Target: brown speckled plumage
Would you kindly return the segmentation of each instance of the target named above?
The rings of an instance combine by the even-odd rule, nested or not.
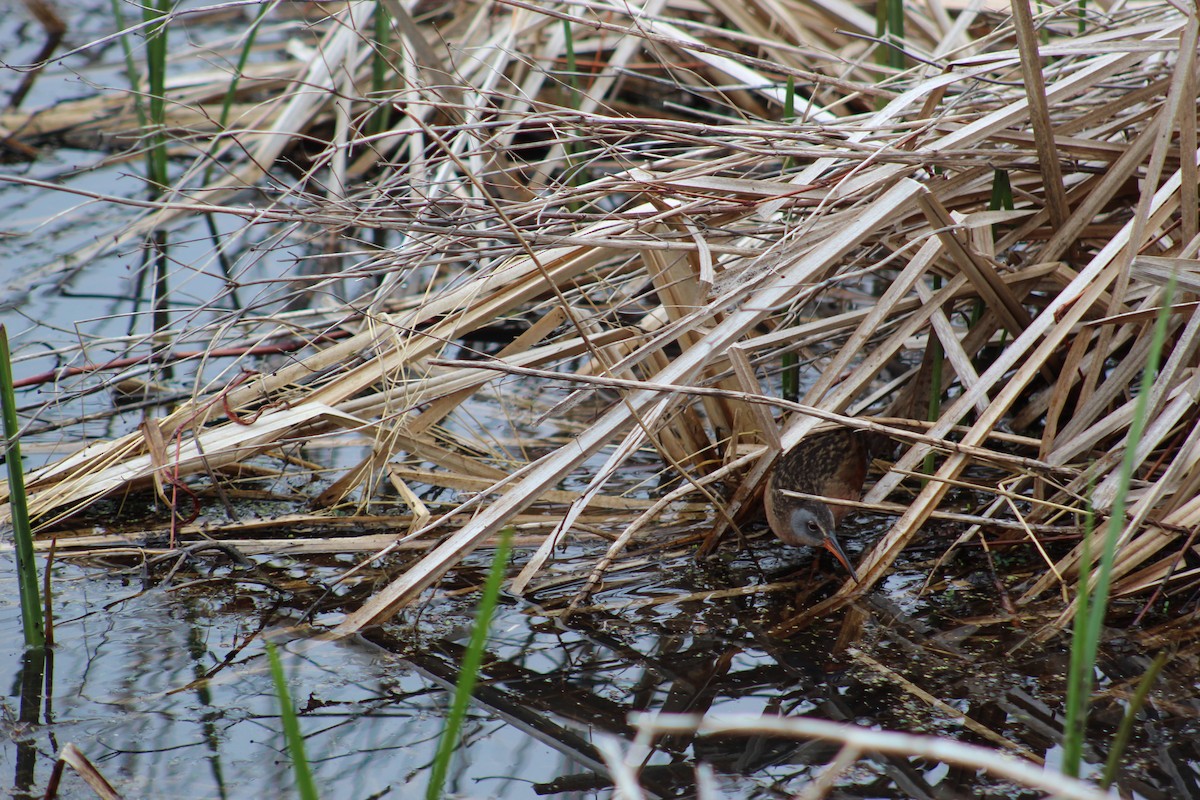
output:
[[[846,428],[811,435],[780,456],[769,479],[764,500],[769,524],[776,536],[786,544],[825,547],[857,578],[835,535],[837,525],[848,511],[848,507],[788,496],[782,492],[788,490],[834,498],[852,500],[860,499],[869,461],[867,442],[863,433]]]

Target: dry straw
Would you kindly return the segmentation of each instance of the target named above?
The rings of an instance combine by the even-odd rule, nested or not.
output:
[[[874,586],[974,463],[1006,471],[991,502],[963,518],[967,536],[1017,527],[1032,540],[1059,531],[1077,536],[1090,485],[1100,514],[1108,507],[1165,276],[1178,274],[1178,296],[1114,573],[1117,593],[1145,592],[1170,577],[1200,517],[1200,440],[1195,423],[1197,318],[1196,10],[1189,4],[1036,7],[1016,15],[909,4],[904,71],[880,66],[874,20],[844,2],[525,2],[457,3],[435,20],[415,18],[391,2],[392,40],[372,43],[374,4],[339,6],[317,24],[319,39],[288,38],[242,78],[226,129],[211,126],[226,80],[181,57],[169,103],[177,156],[201,153],[161,203],[143,203],[139,220],[82,255],[85,260],[202,213],[243,223],[220,247],[235,252],[254,225],[283,224],[326,237],[331,269],[297,284],[296,297],[319,297],[353,278],[375,278],[371,291],[334,307],[222,318],[173,331],[177,343],[210,341],[192,400],[116,440],[100,441],[29,476],[31,513],[50,527],[102,496],[151,487],[171,502],[253,464],[293,475],[320,468],[284,455],[293,443],[348,436],[368,446],[358,465],[324,477],[311,524],[390,485],[412,513],[393,519],[400,534],[360,536],[343,549],[428,546],[428,552],[339,625],[345,635],[388,618],[506,526],[519,523],[525,562],[512,588],[529,589],[560,543],[586,530],[615,537],[588,586],[659,516],[687,501],[707,512],[707,546],[757,513],[756,493],[771,459],[825,420],[888,432],[902,444],[864,500],[900,514],[859,566],[860,578],[780,631],[836,608]],[[570,396],[555,416],[596,395],[610,402],[568,440],[526,448],[480,446],[451,422],[501,380],[519,380],[523,394]],[[19,135],[128,133],[134,125],[124,98],[110,96],[0,120]],[[646,447],[658,453],[675,490],[657,502],[625,500],[613,480]],[[775,371],[785,351],[805,358],[807,390],[778,432]],[[524,331],[487,362],[453,361],[464,336],[515,319]],[[1037,602],[1073,582],[1077,549],[1049,563],[1018,602]],[[214,354],[299,340],[304,346],[271,365]],[[944,399],[936,419],[926,420],[929,357],[941,352]],[[420,491],[429,486],[475,492],[453,508],[427,505]],[[998,172],[1012,184],[1013,209],[988,208]],[[245,537],[257,521],[207,524],[207,536]],[[128,541],[92,536],[58,544],[84,551]],[[365,248],[361,239],[381,230],[393,236],[386,249]],[[195,184],[214,158],[223,166],[214,184]],[[924,483],[912,477],[933,451],[935,472]],[[339,548],[336,536],[309,539],[314,552]],[[382,85],[370,82],[377,57],[389,67]],[[185,543],[202,530],[172,526]],[[587,483],[580,492],[562,488],[569,476]]]

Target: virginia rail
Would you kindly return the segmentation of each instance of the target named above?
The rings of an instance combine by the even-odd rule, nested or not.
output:
[[[765,496],[765,505],[768,522],[775,535],[786,544],[822,547],[832,553],[857,582],[857,575],[835,535],[837,525],[849,510],[847,506],[829,504],[816,500],[798,498],[784,494],[785,490],[846,500],[860,500],[869,461],[869,453],[864,434],[850,429],[842,428],[809,436],[780,456],[769,479]]]

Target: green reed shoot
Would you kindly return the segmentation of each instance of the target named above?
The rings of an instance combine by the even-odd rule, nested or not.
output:
[[[142,128],[146,133],[145,142],[146,169],[151,198],[162,197],[169,189],[169,175],[166,130],[166,83],[168,40],[167,31],[173,0],[147,0],[143,4],[143,31],[145,42],[145,89],[129,36],[119,36],[124,56],[127,76],[133,90],[135,110]],[[169,327],[168,301],[170,265],[166,233],[160,231],[153,234],[147,241],[147,266],[153,270],[152,289],[152,326],[157,334]],[[119,0],[111,0],[112,10],[118,25],[124,27],[125,23]],[[170,378],[170,367],[164,369],[164,376]]]
[[[123,35],[118,37],[122,51],[125,64],[126,77],[133,89],[134,110],[142,128],[146,127],[148,116],[141,87],[141,78],[132,44],[132,37]],[[126,24],[120,0],[110,0],[111,10],[118,28],[124,29]]]
[[[1084,520],[1084,528],[1079,569],[1080,577],[1076,611],[1073,624],[1071,661],[1068,667],[1066,705],[1066,721],[1064,725],[1064,773],[1078,777],[1082,755],[1083,743],[1086,737],[1087,706],[1090,699],[1091,676],[1095,660],[1084,661],[1082,651],[1087,638],[1088,621],[1091,613],[1091,597],[1085,585],[1092,572],[1093,562],[1092,545],[1095,528],[1095,513],[1090,499],[1095,485],[1089,483],[1088,490],[1089,499]],[[1077,674],[1087,670],[1087,675]],[[1082,687],[1086,683],[1086,692]]]
[[[1002,210],[1011,210],[1015,208],[1013,191],[1008,171],[1001,169],[995,169],[993,173],[993,180],[991,194],[989,202],[989,210],[995,211]]]
[[[799,379],[800,371],[798,354],[789,350],[781,355],[782,377],[782,398],[790,402],[798,402],[799,396]]]
[[[166,190],[169,180],[165,133],[166,113],[166,68],[168,45],[167,27],[172,0],[148,0],[143,5],[143,20],[145,24],[147,91],[146,121],[150,124],[149,145],[146,150],[148,175],[158,195]]]
[[[1149,692],[1167,661],[1169,655],[1165,652],[1160,652],[1140,680],[1130,701],[1113,740],[1100,784],[1102,789],[1107,790],[1115,778],[1135,723],[1137,715],[1144,705]]]
[[[562,25],[564,40],[564,50],[568,103],[571,108],[577,111],[583,107],[584,93],[581,87],[572,23],[564,18]],[[568,136],[562,143],[564,162],[563,173],[570,185],[579,186],[583,183],[582,164],[576,165],[576,158],[582,151],[581,143],[575,141],[572,133],[568,132]],[[576,212],[582,208],[581,204],[573,201],[569,206]]]
[[[169,190],[169,177],[166,128],[166,81],[168,42],[167,30],[173,0],[148,0],[142,6],[146,45],[148,144],[146,149],[147,171],[153,197],[163,197]],[[153,272],[151,321],[158,347],[170,346],[164,335],[170,326],[169,303],[170,265],[168,239],[166,231],[155,231],[148,240],[149,263]],[[166,380],[172,378],[169,364],[162,369]]]
[[[318,795],[306,755],[303,736],[292,702],[282,664],[275,646],[271,641],[265,641],[265,645],[277,699],[279,703],[283,731],[288,755],[293,767],[297,790],[302,800],[318,800]]]
[[[881,64],[899,70],[905,69],[906,57],[901,47],[905,37],[905,17],[903,0],[877,0],[876,11],[877,37],[885,43],[879,57]]]
[[[33,537],[28,511],[19,441],[20,430],[17,416],[8,338],[5,326],[0,324],[0,398],[3,408],[3,422],[6,446],[5,455],[9,479],[10,504],[14,533],[18,578],[19,597],[26,648],[39,648],[45,645],[42,610],[39,594],[37,568],[34,558]]]
[[[391,48],[392,18],[384,2],[376,2],[374,9],[374,23],[371,70],[371,89],[373,97],[382,99],[388,86],[388,78],[394,71],[387,55]],[[371,118],[368,130],[372,134],[380,134],[389,129],[391,122],[391,105],[386,102],[381,102],[376,108],[376,112]]]
[[[789,75],[786,82],[782,116],[782,122],[787,123],[792,123],[796,121],[797,117],[795,106],[796,93],[795,86],[795,77]],[[781,175],[788,173],[792,166],[792,158],[789,156],[783,158],[781,162],[780,171]]]
[[[990,200],[988,207],[990,211],[1011,211],[1015,209],[1014,197],[1008,170],[994,169]],[[983,305],[981,301],[977,301],[972,313],[971,326],[975,325],[983,315]],[[993,240],[999,238],[1001,233],[998,225],[992,224],[992,231]]]
[[[1067,690],[1067,719],[1064,733],[1062,770],[1066,775],[1079,777],[1100,636],[1107,610],[1117,543],[1125,524],[1126,501],[1133,474],[1135,456],[1150,413],[1149,400],[1166,338],[1175,278],[1173,274],[1165,288],[1162,305],[1157,316],[1146,366],[1143,372],[1118,477],[1118,485],[1106,527],[1099,567],[1092,588],[1091,551],[1091,524],[1087,526],[1082,549],[1083,553],[1078,592],[1078,603],[1073,634]]]
[[[929,393],[926,406],[926,419],[930,422],[936,422],[940,416],[941,408],[943,375],[945,356],[943,346],[931,324],[929,334],[928,348],[930,352],[930,374]],[[931,451],[925,455],[923,463],[923,472],[932,475],[936,469],[936,462],[935,453]],[[935,293],[942,288],[942,281],[941,276],[935,274],[931,282]]]
[[[220,132],[226,129],[240,82],[243,75],[259,31],[266,16],[279,3],[273,2],[261,6],[246,32],[245,38],[224,95],[217,127]],[[213,157],[223,141],[219,135],[213,137],[208,149],[207,156],[209,160],[205,167],[204,176],[200,183],[206,186],[211,185],[215,162]],[[234,268],[224,247],[217,246],[214,251],[223,274],[231,284]],[[204,220],[211,239],[219,244],[221,237],[213,214],[204,214]],[[229,289],[230,297],[234,307],[240,307],[236,289],[231,285]]]
[[[799,397],[800,375],[799,357],[793,350],[781,354],[782,384],[781,394],[783,399],[792,402],[798,402]],[[794,76],[788,76],[785,90],[783,114],[783,121],[789,123],[796,120],[795,100],[796,94]],[[781,166],[781,173],[786,173],[791,169],[792,161],[790,157],[784,157]]]
[[[502,531],[481,596],[471,637],[464,655],[450,709],[433,763],[426,795],[426,800],[439,800],[460,738],[461,730],[470,700],[477,682],[490,629],[491,620],[495,610],[503,581],[510,548],[512,529],[508,527]]]
[[[239,57],[225,92],[223,99],[221,111],[218,121],[219,128],[224,129],[227,125],[240,82],[251,54],[259,31],[266,16],[278,4],[272,3],[261,7],[248,29],[245,36],[245,41],[239,53]],[[210,154],[215,151],[219,139],[215,139],[210,149]],[[206,170],[204,185],[209,184],[208,177],[211,173]],[[212,164],[206,169],[211,170]]]
[[[566,61],[565,65],[568,83],[570,87],[571,107],[578,111],[582,106],[582,93],[580,88],[579,75],[573,35],[573,29],[570,21],[563,19],[562,23],[564,34],[564,49]]]

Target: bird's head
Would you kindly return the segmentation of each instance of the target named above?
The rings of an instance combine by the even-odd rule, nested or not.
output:
[[[824,503],[800,501],[790,509],[786,530],[775,531],[779,538],[789,545],[820,547],[829,551],[847,570],[857,583],[858,578],[854,568],[845,554],[835,534],[836,525],[831,509]]]

